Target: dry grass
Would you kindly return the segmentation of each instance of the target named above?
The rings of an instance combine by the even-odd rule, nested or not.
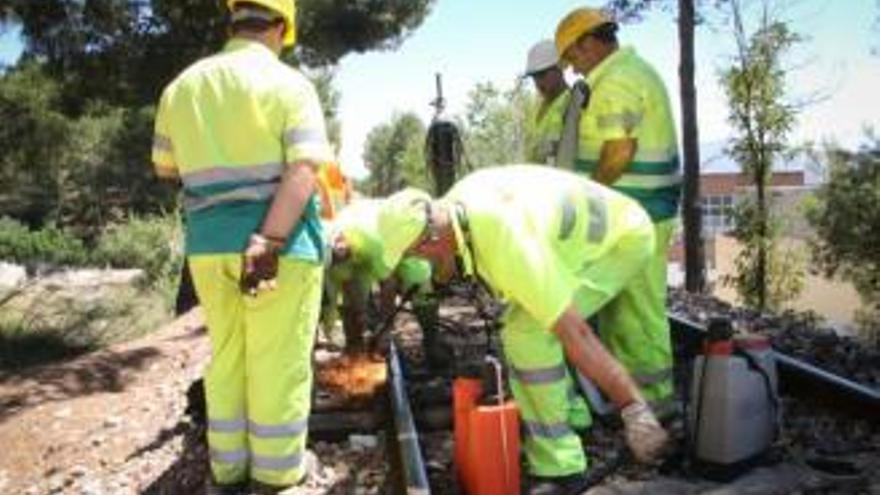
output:
[[[50,286],[33,287],[5,301],[0,308],[0,374],[26,367],[68,358],[115,343],[129,340],[153,331],[172,318],[163,295],[153,290],[134,287],[113,285],[108,287],[79,287],[74,290]]]
[[[812,311],[825,318],[830,322],[841,325],[852,326],[854,321],[854,313],[860,306],[859,296],[850,283],[834,280],[829,280],[819,276],[808,274],[805,279],[804,290],[798,298],[789,304],[790,309],[798,311]],[[736,241],[730,237],[718,236],[716,240],[715,248],[716,274],[715,280],[720,280],[724,275],[733,273],[734,268],[734,260],[739,251],[739,247]],[[732,304],[740,304],[733,288],[724,285],[716,282],[713,295]],[[807,251],[804,241],[788,238],[783,241],[787,248]]]

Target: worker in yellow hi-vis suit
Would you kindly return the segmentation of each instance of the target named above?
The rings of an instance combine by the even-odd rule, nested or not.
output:
[[[510,165],[479,170],[461,179],[441,200],[432,202],[424,192],[408,189],[387,200],[396,207],[384,209],[379,224],[385,244],[386,265],[393,265],[403,254],[423,256],[431,260],[437,273],[435,280],[445,280],[456,273],[475,277],[508,304],[501,336],[510,369],[512,389],[524,426],[524,448],[533,482],[529,494],[580,493],[586,483],[586,460],[581,440],[572,427],[571,379],[565,358],[603,390],[620,410],[627,442],[637,459],[651,463],[659,458],[668,438],[628,372],[593,333],[585,318],[603,312],[615,302],[642,288],[631,283],[649,260],[655,242],[653,228],[647,213],[632,199],[573,173],[534,165]]]
[[[579,80],[570,87],[566,81],[554,41],[548,39],[540,41],[530,48],[523,77],[531,78],[542,100],[535,117],[536,141],[529,151],[528,156],[530,161],[568,169],[573,169],[578,143],[578,129],[581,112],[587,101],[588,96],[585,83]]]
[[[302,74],[278,60],[279,51],[295,42],[295,6],[293,0],[229,0],[231,38],[221,52],[192,64],[163,90],[157,113],[152,158],[158,175],[181,180],[186,221],[186,252],[210,336],[213,357],[205,375],[211,471],[214,491],[234,490],[250,479],[276,489],[300,483],[314,458],[305,450],[312,378],[310,360],[319,310],[322,279],[323,236],[314,189],[316,167],[332,158],[320,105],[314,88]]]
[[[395,293],[406,294],[411,298],[413,308],[422,329],[425,354],[430,361],[436,361],[440,355],[436,340],[438,303],[432,289],[430,264],[419,257],[406,257],[395,266],[385,266],[383,254],[384,245],[378,229],[378,220],[381,210],[386,203],[383,199],[359,199],[342,209],[330,228],[328,235],[333,258],[326,274],[328,290],[328,318],[335,314],[337,294],[341,292],[343,297],[342,309],[347,351],[356,351],[363,348],[363,339],[366,329],[366,307],[369,294],[372,288],[381,282],[385,284],[387,296],[380,307],[382,318],[388,318]]]
[[[590,101],[580,119],[580,140],[575,165],[576,170],[631,197],[640,203],[650,216],[655,230],[655,244],[650,261],[632,283],[642,286],[629,297],[618,299],[600,319],[598,326],[604,340],[635,377],[645,396],[661,416],[669,416],[677,411],[673,402],[672,357],[666,308],[667,253],[676,224],[681,184],[676,133],[667,91],[658,73],[630,47],[619,47],[616,35],[617,25],[611,17],[597,9],[577,8],[561,20],[556,30],[556,47],[562,58],[584,77],[590,89]]]

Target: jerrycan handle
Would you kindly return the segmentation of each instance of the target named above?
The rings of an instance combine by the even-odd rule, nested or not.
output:
[[[503,381],[502,364],[494,355],[485,355],[485,362],[494,368],[497,394],[498,405],[500,414],[498,416],[502,447],[502,456],[504,460],[504,476],[505,490],[513,485],[513,480],[509,479],[510,468],[509,464],[510,454],[510,447],[508,443],[506,417],[502,409],[505,401],[504,385]]]

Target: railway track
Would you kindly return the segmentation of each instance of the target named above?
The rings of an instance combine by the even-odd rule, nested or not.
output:
[[[393,493],[413,495],[426,495],[433,492],[429,480],[424,446],[419,442],[422,434],[431,431],[451,429],[451,402],[444,402],[444,394],[439,394],[431,401],[419,400],[419,407],[414,409],[412,402],[412,390],[419,380],[425,380],[425,374],[412,373],[398,346],[392,343],[387,361],[388,374],[386,391],[388,406],[368,411],[351,411],[348,415],[360,415],[360,419],[347,421],[345,414],[329,421],[330,429],[323,425],[326,430],[362,431],[371,428],[386,428],[390,459],[387,485],[393,486]],[[835,414],[846,414],[856,418],[880,418],[880,391],[834,374],[778,351],[775,352],[782,394],[815,404]],[[692,354],[702,342],[705,330],[702,326],[677,315],[670,315],[672,334],[678,353]],[[433,493],[450,493],[445,490]]]

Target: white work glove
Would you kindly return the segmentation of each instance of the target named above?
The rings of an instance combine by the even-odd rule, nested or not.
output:
[[[645,402],[634,402],[623,409],[621,413],[626,441],[636,460],[646,464],[655,464],[660,461],[665,450],[669,437],[649,407]]]

